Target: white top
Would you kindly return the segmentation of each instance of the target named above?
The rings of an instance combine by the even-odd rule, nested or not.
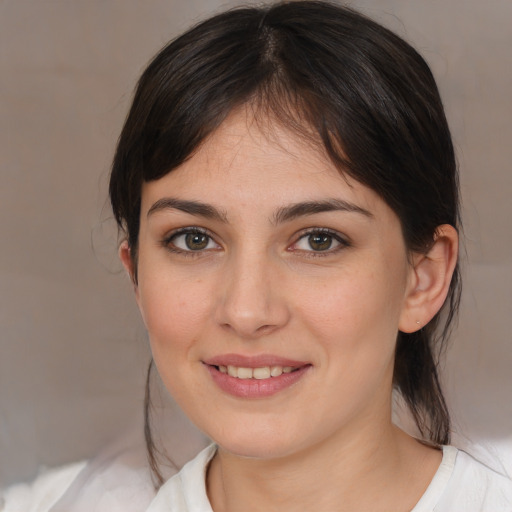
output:
[[[512,512],[512,480],[498,473],[479,462],[468,454],[451,446],[444,446],[441,464],[425,493],[411,512]],[[182,468],[180,472],[168,480],[160,489],[145,512],[213,512],[206,493],[205,476],[207,467],[216,450],[215,445],[211,445],[202,451]],[[19,487],[8,490],[4,496],[4,504],[0,506],[1,512],[50,512],[59,510],[58,501],[82,466],[72,466],[66,470],[41,477],[30,489],[31,493],[21,492]],[[91,503],[89,510],[101,510],[96,505]],[[109,507],[108,512],[114,510]]]

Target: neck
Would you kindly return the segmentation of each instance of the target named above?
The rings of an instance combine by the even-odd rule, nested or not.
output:
[[[282,512],[308,510],[340,510],[340,503],[347,512],[391,510],[411,510],[419,499],[428,485],[440,462],[440,454],[417,442],[392,425],[390,420],[385,428],[376,429],[373,422],[349,436],[344,432],[311,447],[288,456],[272,459],[248,459],[231,454],[220,448],[210,467],[207,480],[209,497],[215,512],[249,512],[265,510]]]

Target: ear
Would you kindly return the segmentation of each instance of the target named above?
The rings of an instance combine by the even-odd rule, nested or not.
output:
[[[413,259],[410,276],[403,309],[400,317],[399,330],[408,333],[415,332],[428,323],[442,307],[449,291],[452,276],[457,262],[458,250],[458,233],[453,226],[445,224],[438,227],[434,238],[434,242],[426,254],[418,253],[413,254]]]
[[[119,253],[119,257],[128,275],[134,286],[134,291],[138,300],[138,289],[136,279],[135,265],[134,260],[132,257],[131,250],[127,240],[124,240],[120,245],[118,253]]]

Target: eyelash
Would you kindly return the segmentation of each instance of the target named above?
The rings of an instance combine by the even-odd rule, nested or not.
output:
[[[336,253],[346,248],[351,246],[351,243],[337,232],[327,228],[310,228],[300,232],[296,240],[287,250],[291,252],[300,252],[306,257],[325,257]],[[218,245],[211,233],[207,229],[192,226],[179,229],[171,233],[162,240],[162,245],[170,252],[188,257],[199,257],[208,251],[213,250],[207,248],[195,250],[190,249],[186,250],[178,247],[173,243],[179,236],[188,235],[203,235],[209,238],[208,245],[212,242]],[[313,235],[324,235],[330,237],[339,244],[337,247],[318,251],[299,249],[294,247],[302,240]]]

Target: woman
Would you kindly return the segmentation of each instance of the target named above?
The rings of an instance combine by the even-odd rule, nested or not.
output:
[[[127,235],[119,254],[134,283],[136,297],[149,334],[154,360],[164,384],[191,419],[217,444],[196,459],[181,483],[176,479],[165,485],[155,503],[188,502],[188,484],[196,486],[206,472],[206,491],[199,494],[198,509],[229,510],[275,509],[360,510],[443,510],[497,509],[505,479],[490,477],[489,489],[483,490],[484,469],[452,448],[438,449],[449,441],[449,419],[436,371],[436,353],[445,338],[458,303],[458,198],[455,159],[441,102],[428,67],[413,49],[385,29],[351,11],[325,3],[291,2],[264,9],[241,9],[222,14],[198,26],[162,50],[142,76],[114,161],[110,191],[116,219]],[[409,406],[422,439],[416,440],[391,424],[391,394],[395,386]],[[481,487],[481,497],[467,497],[474,486]],[[469,468],[482,478],[461,476]],[[449,485],[442,479],[443,470],[452,475]]]
[[[511,482],[449,445],[449,416],[438,380],[437,361],[457,309],[459,296],[458,251],[458,184],[453,147],[437,88],[425,61],[400,38],[355,12],[328,3],[299,1],[258,9],[237,9],[209,19],[171,43],[157,55],[142,76],[116,151],[109,190],[114,214],[126,237],[120,248],[120,257],[133,281],[136,298],[149,335],[154,362],[165,386],[190,418],[215,444],[202,452],[175,477],[164,483],[159,472],[148,420],[148,445],[158,491],[147,511],[333,510],[362,511],[510,511],[512,497]],[[392,424],[392,389],[396,389],[409,408],[418,430],[413,437]]]

